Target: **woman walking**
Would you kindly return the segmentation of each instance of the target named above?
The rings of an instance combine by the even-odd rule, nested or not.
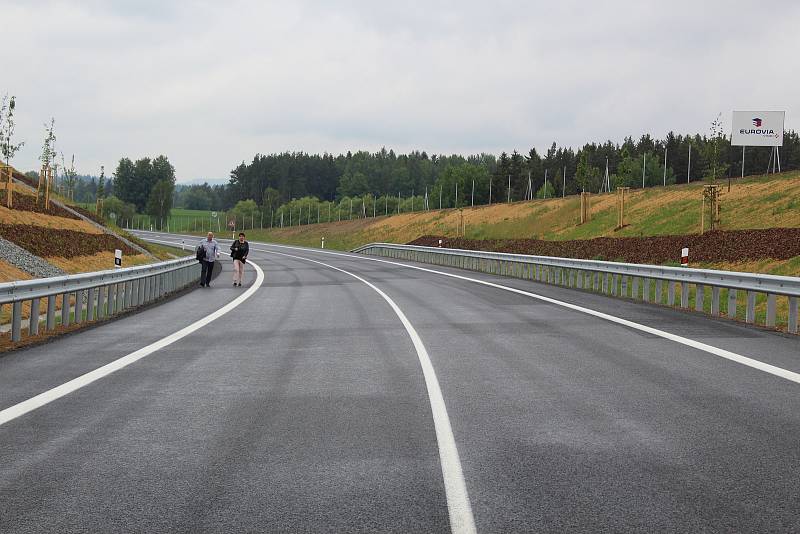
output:
[[[249,245],[245,238],[245,234],[241,231],[238,236],[238,240],[234,241],[231,247],[231,256],[233,260],[233,285],[241,287],[243,278],[244,267],[249,251]]]

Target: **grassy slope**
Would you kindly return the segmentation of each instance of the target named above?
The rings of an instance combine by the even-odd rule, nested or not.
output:
[[[462,209],[467,238],[536,238],[560,240],[592,238],[602,236],[628,236],[699,233],[702,196],[702,183],[632,191],[626,201],[626,227],[616,232],[616,194],[592,195],[591,200],[591,221],[579,226],[579,196]],[[255,238],[267,238],[272,241],[317,246],[322,235],[326,236],[326,246],[345,250],[371,241],[407,242],[426,234],[455,236],[460,217],[459,210],[449,209],[322,224],[271,230],[252,230],[248,232]],[[800,226],[800,171],[773,177],[754,177],[733,183],[730,193],[724,186],[721,201],[722,229],[740,229]]]

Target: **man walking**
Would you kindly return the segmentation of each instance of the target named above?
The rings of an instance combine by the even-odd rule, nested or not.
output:
[[[200,287],[208,287],[212,277],[214,262],[219,256],[219,247],[212,232],[208,232],[206,240],[202,241],[201,244],[204,250],[204,256],[201,264],[202,266],[200,282]]]
[[[238,236],[238,240],[233,242],[231,246],[231,256],[233,260],[233,285],[241,287],[243,278],[244,267],[249,251],[249,245],[245,238],[245,234],[241,231]]]

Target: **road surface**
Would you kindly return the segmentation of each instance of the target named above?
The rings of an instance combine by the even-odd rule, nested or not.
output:
[[[0,357],[0,460],[0,531],[5,532],[683,532],[800,531],[800,383],[551,302],[440,274],[451,273],[521,289],[696,340],[795,373],[800,372],[800,340],[725,321],[560,287],[438,267],[410,268],[407,264],[312,250],[251,243],[251,260],[264,271],[263,281],[249,265],[245,287],[232,287],[229,259],[212,286],[84,332]],[[91,382],[81,377],[146,347],[145,354]],[[45,398],[40,407],[19,411],[31,398]],[[78,384],[66,395],[50,393],[65,383]],[[186,334],[168,337],[195,324]]]

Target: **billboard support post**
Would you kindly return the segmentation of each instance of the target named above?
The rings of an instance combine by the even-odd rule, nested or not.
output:
[[[744,178],[745,155],[745,150],[746,146],[744,144],[742,147],[742,156],[741,173],[741,177]]]

